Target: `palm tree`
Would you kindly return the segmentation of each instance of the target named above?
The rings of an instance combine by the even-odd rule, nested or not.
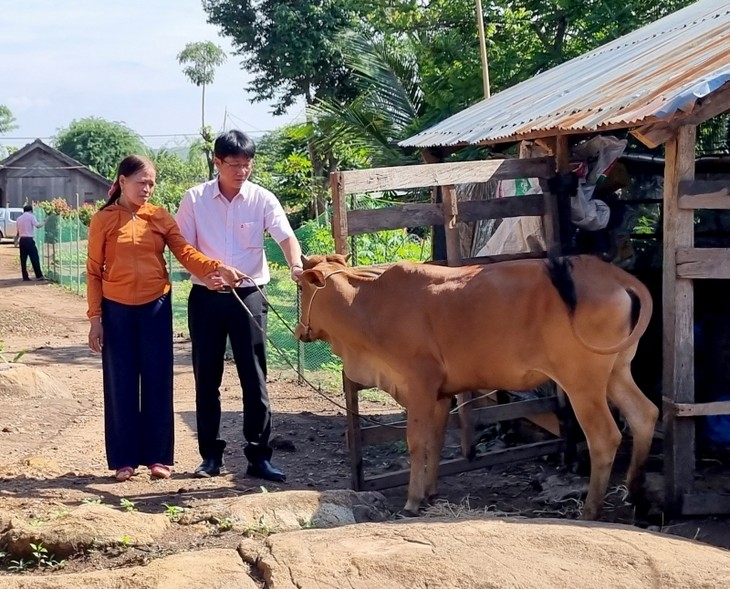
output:
[[[210,41],[187,44],[177,57],[179,64],[185,66],[182,71],[193,84],[202,88],[201,103],[201,135],[206,145],[206,156],[209,172],[209,179],[213,178],[213,166],[212,143],[213,135],[212,130],[206,127],[205,120],[205,94],[206,86],[213,83],[215,76],[215,68],[223,64],[226,59],[226,54],[220,47]]]

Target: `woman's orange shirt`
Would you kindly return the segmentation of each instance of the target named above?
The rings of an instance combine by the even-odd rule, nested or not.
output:
[[[100,317],[102,298],[129,305],[140,305],[151,302],[170,291],[171,286],[163,254],[165,244],[187,270],[198,277],[202,277],[216,270],[221,263],[205,256],[189,245],[181,233],[173,217],[163,208],[147,203],[135,213],[119,205],[111,205],[97,212],[92,218],[89,229],[87,266],[87,284],[88,318]]]

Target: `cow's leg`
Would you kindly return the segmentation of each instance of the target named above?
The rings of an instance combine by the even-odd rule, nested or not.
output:
[[[450,402],[449,398],[444,398],[437,401],[434,407],[433,426],[433,434],[428,439],[429,444],[426,450],[425,498],[428,503],[432,503],[437,494],[438,480],[438,469],[440,464],[441,452],[443,448],[448,421]]]
[[[426,465],[428,449],[435,443],[430,439],[435,435],[433,421],[436,402],[436,392],[432,396],[428,392],[408,407],[407,420],[407,437],[410,460],[410,474],[407,500],[404,511],[413,515],[417,514],[425,496],[426,486]]]
[[[568,395],[576,417],[586,437],[590,458],[591,468],[588,492],[581,518],[587,520],[596,520],[600,515],[616,452],[621,440],[621,434],[611,414],[606,400],[607,377],[595,378],[597,372],[585,369],[585,374],[594,376],[590,380],[576,383],[563,383],[559,382]]]
[[[627,421],[631,430],[633,439],[632,456],[627,475],[627,485],[631,501],[639,507],[643,507],[645,467],[649,454],[659,410],[642,392],[635,383],[630,370],[630,364],[635,352],[635,347],[620,354],[609,378],[608,389],[608,398],[616,406]]]

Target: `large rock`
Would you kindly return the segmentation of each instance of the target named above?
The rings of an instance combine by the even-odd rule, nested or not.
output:
[[[389,515],[385,497],[381,493],[373,492],[357,492],[349,490],[318,491],[288,491],[247,495],[210,502],[193,503],[193,508],[184,515],[180,522],[187,523],[215,520],[230,520],[234,530],[239,531],[281,532],[307,528],[326,528],[362,522],[384,521]]]
[[[4,397],[15,400],[29,398],[60,399],[73,399],[73,393],[65,386],[55,380],[46,373],[34,368],[20,363],[4,364],[0,363],[0,398]]]
[[[5,521],[4,529],[0,528],[0,547],[16,557],[31,557],[32,551],[30,544],[41,542],[50,554],[60,559],[90,547],[101,547],[121,544],[130,545],[142,545],[154,543],[171,524],[168,518],[162,514],[148,514],[136,512],[123,512],[104,505],[89,504],[79,506],[68,513],[46,521],[30,521],[13,516],[9,522]]]
[[[244,560],[257,568],[268,589],[320,589],[324,587],[347,587],[351,589],[404,589],[446,586],[450,589],[543,589],[547,587],[644,589],[648,587],[720,589],[730,588],[730,553],[708,545],[618,525],[542,520],[477,519],[473,520],[422,520],[348,526],[326,530],[305,530],[269,536],[263,544],[248,539],[238,548]]]
[[[2,589],[200,589],[256,589],[260,586],[247,574],[247,568],[234,550],[212,549],[193,553],[182,553],[152,561],[149,565],[110,570],[67,574],[60,572],[45,576],[33,575],[2,577]]]

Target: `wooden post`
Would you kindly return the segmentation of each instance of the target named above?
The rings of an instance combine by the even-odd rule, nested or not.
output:
[[[461,262],[460,239],[457,225],[458,205],[456,191],[453,185],[443,187],[442,211],[444,220],[443,224],[446,241],[446,246],[447,264],[450,266],[458,266]]]
[[[343,389],[345,393],[346,401],[347,413],[346,417],[348,426],[347,433],[347,442],[350,454],[351,476],[352,487],[356,492],[364,489],[364,478],[362,460],[362,437],[360,420],[359,415],[359,400],[358,393],[361,387],[356,383],[347,378],[343,372],[342,376],[343,380]]]
[[[348,253],[347,239],[348,235],[347,210],[346,201],[342,185],[342,175],[338,172],[334,172],[330,174],[330,185],[332,196],[333,207],[332,228],[336,253],[344,255]]]
[[[695,467],[695,424],[692,418],[677,417],[673,410],[675,403],[693,403],[695,399],[694,362],[694,295],[692,279],[677,277],[677,248],[692,248],[694,243],[694,211],[679,209],[679,182],[694,179],[696,126],[682,126],[666,144],[664,183],[663,224],[663,366],[664,431],[665,509],[671,513],[680,513],[682,508],[682,497],[692,490]]]

